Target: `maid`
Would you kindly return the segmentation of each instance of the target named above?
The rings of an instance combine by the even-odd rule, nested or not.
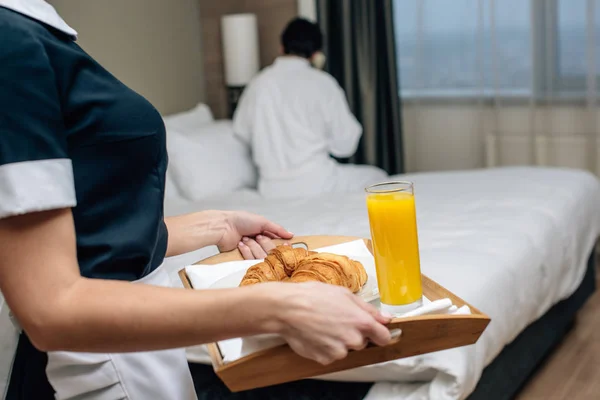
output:
[[[349,349],[362,348],[368,339],[382,345],[389,342],[389,332],[382,324],[389,320],[341,288],[320,284],[295,284],[271,283],[227,290],[192,291],[170,288],[168,276],[161,267],[164,257],[188,252],[211,244],[226,252],[238,247],[247,258],[260,258],[273,246],[266,237],[292,238],[285,229],[259,216],[241,212],[204,211],[173,218],[163,217],[163,199],[167,159],[164,124],[158,112],[144,99],[107,72],[75,43],[76,34],[44,0],[0,0],[0,292],[0,380],[0,393],[10,399],[195,399],[196,395],[183,347],[246,335],[273,333],[282,335],[298,354],[325,363],[345,356]],[[204,398],[223,386],[211,373],[204,371],[197,392]],[[249,236],[248,246],[238,244]]]

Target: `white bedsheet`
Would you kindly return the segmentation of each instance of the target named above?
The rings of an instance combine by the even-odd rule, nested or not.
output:
[[[492,321],[477,344],[333,374],[331,380],[377,381],[367,399],[464,399],[474,388],[484,367],[529,324],[541,316],[553,305],[572,294],[583,279],[588,257],[600,232],[600,181],[590,174],[572,170],[533,168],[507,168],[502,169],[422,174],[399,177],[415,181],[422,268],[424,273],[490,316]],[[170,215],[202,209],[242,209],[262,214],[282,224],[298,235],[319,234],[336,234],[369,237],[369,228],[363,193],[332,195],[327,197],[283,202],[268,202],[253,192],[243,192],[238,195],[212,199],[194,204],[172,201],[166,205],[166,214]],[[213,247],[167,261],[173,270],[217,252]]]

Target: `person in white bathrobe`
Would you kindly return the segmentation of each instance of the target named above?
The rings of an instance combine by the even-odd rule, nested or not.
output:
[[[362,133],[362,127],[350,110],[343,90],[332,76],[312,65],[323,61],[322,48],[323,38],[318,26],[306,20],[298,18],[290,22],[281,35],[282,55],[270,66],[257,75],[244,91],[234,115],[234,130],[237,137],[250,145],[255,163],[259,172],[259,192],[266,197],[303,197],[335,192],[354,192],[363,190],[367,185],[387,179],[387,174],[382,170],[373,166],[361,165],[339,164],[332,156],[340,158],[350,157],[355,153]]]

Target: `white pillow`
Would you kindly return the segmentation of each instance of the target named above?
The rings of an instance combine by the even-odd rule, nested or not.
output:
[[[211,122],[197,127],[193,132],[191,131],[183,132],[185,131],[177,130],[181,133],[187,136],[199,137],[205,135],[213,137],[228,136],[235,136],[233,128],[233,121],[228,119],[221,119],[219,120],[215,120]]]
[[[182,197],[192,201],[199,200],[214,195],[228,193],[245,188],[255,188],[257,184],[257,174],[256,169],[251,159],[249,147],[237,139],[233,133],[232,122],[223,120],[205,126],[193,135],[185,134],[176,130],[167,130],[167,147],[169,155],[169,174]]]
[[[214,119],[213,115],[210,109],[206,104],[201,103],[192,109],[187,111],[167,116],[163,118],[167,130],[176,130],[185,134],[196,132],[198,128],[204,125],[212,123]]]

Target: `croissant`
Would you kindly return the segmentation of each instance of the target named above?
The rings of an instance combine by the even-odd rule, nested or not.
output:
[[[309,255],[308,251],[302,248],[294,248],[290,246],[279,246],[270,252],[264,261],[249,268],[241,281],[240,286],[244,286],[259,283],[273,281],[282,281],[288,278],[295,269],[300,261],[302,259]]]
[[[280,281],[279,276],[270,263],[265,261],[260,263],[259,263],[252,266],[248,269],[239,286],[243,286],[272,281]]]
[[[360,262],[354,261],[345,256],[326,253],[319,253],[309,256],[302,260],[297,268],[292,275],[290,281],[295,282],[318,281],[330,284],[346,287],[354,293],[358,292],[367,281],[367,274],[363,266]]]
[[[340,272],[340,270],[330,263],[307,262],[296,270],[290,279],[290,282],[301,283],[301,282],[316,281],[339,286],[346,286],[346,279]]]
[[[316,252],[310,252],[303,248],[294,248],[290,246],[279,246],[271,250],[269,257],[275,256],[283,265],[285,272],[288,277],[291,276],[299,264],[301,260],[305,258],[310,254]]]
[[[327,253],[318,253],[299,248],[294,248],[290,246],[278,246],[270,252],[264,261],[249,268],[241,281],[240,286],[252,285],[258,283],[274,281],[299,282],[316,281],[346,287],[354,293],[358,292],[367,281],[367,275],[363,265],[359,262],[351,260],[345,256]]]
[[[276,280],[281,280],[287,277],[288,277],[288,275],[286,271],[286,265],[274,254],[270,254],[265,258],[265,262],[270,265],[273,271],[277,277],[278,279]]]

